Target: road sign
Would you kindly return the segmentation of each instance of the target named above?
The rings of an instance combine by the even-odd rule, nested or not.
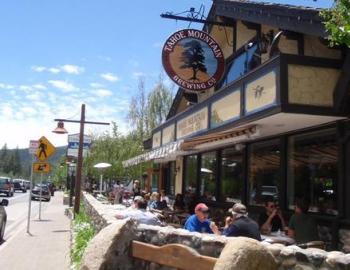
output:
[[[68,135],[68,145],[67,156],[78,157],[79,139],[79,132],[78,134],[74,134]],[[88,135],[84,135],[83,146],[83,156],[86,157],[92,141],[92,137]]]
[[[37,163],[33,163],[33,171],[36,173],[49,173],[51,169],[51,167],[49,163],[41,162],[35,162]]]
[[[29,147],[29,153],[31,154],[35,154],[39,146],[39,141],[35,140],[30,140]]]
[[[52,155],[54,154],[55,150],[55,148],[49,141],[46,137],[42,136],[39,140],[39,144],[38,148],[36,152],[36,155],[39,160],[43,162],[44,161]]]

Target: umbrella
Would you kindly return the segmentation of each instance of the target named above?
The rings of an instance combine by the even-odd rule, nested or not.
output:
[[[110,163],[99,163],[93,166],[94,167],[99,169],[100,168],[107,168],[113,165],[109,164]]]
[[[206,168],[201,168],[201,172],[208,173],[213,173],[213,171]]]

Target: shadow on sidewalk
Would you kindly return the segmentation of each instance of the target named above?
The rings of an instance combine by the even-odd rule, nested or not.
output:
[[[39,220],[32,220],[35,222],[52,222],[52,220],[48,219],[43,219]]]

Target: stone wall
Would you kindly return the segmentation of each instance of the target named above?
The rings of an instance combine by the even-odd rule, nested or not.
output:
[[[129,256],[130,252],[130,244],[132,240],[136,240],[160,246],[171,243],[180,243],[191,247],[201,254],[218,258],[222,261],[222,258],[219,258],[222,251],[229,242],[238,241],[238,239],[234,238],[189,232],[183,229],[176,229],[172,227],[163,227],[144,225],[131,220],[118,220],[114,218],[117,210],[120,210],[116,206],[104,205],[89,194],[83,194],[83,200],[86,210],[94,221],[97,229],[101,230],[90,243],[84,256],[81,270],[110,269],[168,269],[142,261],[133,259]],[[350,269],[350,254],[346,254],[336,251],[328,252],[314,248],[302,249],[296,246],[284,246],[280,244],[271,244],[264,242],[255,244],[260,249],[273,256],[276,266],[279,270],[300,269],[308,270],[319,269],[331,269],[337,270],[346,269]],[[103,247],[100,251],[96,253],[97,247]],[[219,269],[239,269],[237,268],[216,268]],[[237,254],[242,254],[242,252],[237,252]],[[260,267],[258,269],[264,269]]]

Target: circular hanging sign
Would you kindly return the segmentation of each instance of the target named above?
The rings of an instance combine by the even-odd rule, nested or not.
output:
[[[224,55],[218,43],[209,35],[203,31],[192,29],[184,29],[173,34],[168,38],[163,47],[162,54],[162,58],[163,66],[166,72],[173,81],[185,90],[196,91],[200,91],[208,89],[214,86],[219,82],[223,75],[225,67],[225,62]]]

